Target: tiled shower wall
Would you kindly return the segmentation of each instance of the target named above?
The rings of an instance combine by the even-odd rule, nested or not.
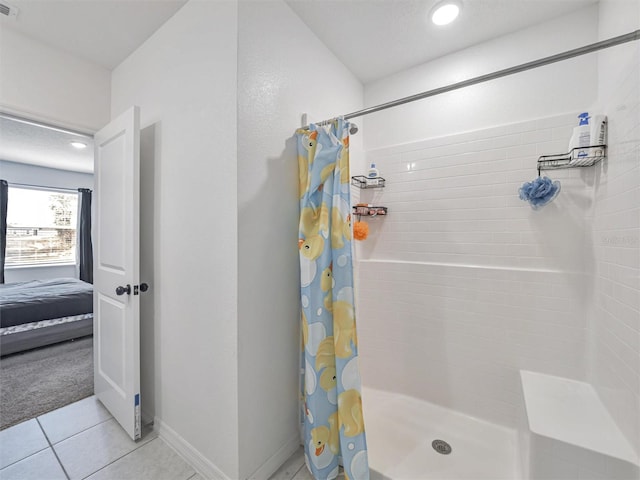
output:
[[[595,289],[590,329],[589,376],[617,423],[636,449],[640,452],[640,75],[638,63],[640,45],[631,45],[621,49],[605,52],[599,60],[605,71],[601,78],[603,102],[609,115],[609,160],[596,188],[594,217]]]
[[[364,385],[414,396],[512,427],[519,399],[518,369],[527,369],[584,380],[588,297],[593,261],[591,230],[594,185],[598,178],[597,168],[550,171],[548,175],[562,182],[562,192],[555,201],[536,212],[518,198],[518,186],[537,177],[536,162],[539,155],[565,152],[578,111],[570,114],[432,139],[367,152],[367,161],[374,161],[387,182],[384,189],[361,191],[361,201],[390,207],[387,217],[369,219],[370,237],[356,246],[359,344]]]

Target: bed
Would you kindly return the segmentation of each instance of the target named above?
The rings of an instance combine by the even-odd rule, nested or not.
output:
[[[38,280],[0,285],[0,355],[4,356],[21,351],[93,334],[93,289],[92,285],[74,278],[60,278],[51,280]]]

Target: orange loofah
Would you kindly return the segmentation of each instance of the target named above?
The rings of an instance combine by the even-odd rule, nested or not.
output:
[[[356,221],[353,226],[353,235],[356,240],[365,240],[368,236],[369,230],[368,223],[360,221]]]

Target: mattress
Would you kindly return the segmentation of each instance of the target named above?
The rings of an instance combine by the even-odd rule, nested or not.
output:
[[[85,314],[27,323],[15,326],[0,328],[0,355],[3,356],[29,349],[48,345],[93,334],[93,313]]]
[[[14,327],[23,324],[37,322],[45,320],[65,318],[93,312],[93,286],[85,282],[71,278],[61,278],[50,280],[38,280],[0,285],[0,328]]]

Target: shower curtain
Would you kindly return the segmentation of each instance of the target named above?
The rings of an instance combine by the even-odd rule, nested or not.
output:
[[[339,465],[343,465],[346,480],[368,480],[369,474],[360,389],[360,376],[357,364],[357,339],[356,335],[351,244],[348,122],[338,119],[325,128],[311,125],[309,129],[298,130],[297,137],[300,189],[299,253],[301,276],[301,326],[302,334],[301,359],[301,434],[305,452],[305,464],[317,480],[334,479],[339,474]]]

